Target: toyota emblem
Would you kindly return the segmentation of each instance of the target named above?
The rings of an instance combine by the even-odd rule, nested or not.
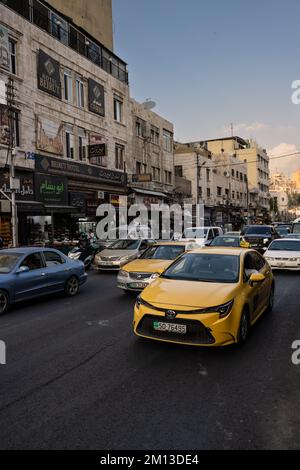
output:
[[[176,315],[177,315],[175,311],[173,310],[167,310],[165,314],[166,318],[171,320],[175,319]]]

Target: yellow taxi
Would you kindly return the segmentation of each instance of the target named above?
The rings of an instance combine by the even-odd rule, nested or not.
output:
[[[134,333],[139,336],[161,341],[203,346],[221,346],[236,343],[242,344],[246,341],[249,329],[266,310],[272,311],[274,296],[274,281],[271,268],[265,259],[255,250],[236,248],[199,248],[184,254],[177,259],[155,280],[145,289],[137,299],[134,309],[134,319],[133,323]]]
[[[186,251],[194,249],[197,245],[196,243],[188,241],[177,242],[168,241],[156,243],[150,247],[137,259],[126,264],[119,272],[117,279],[117,287],[126,292],[130,292],[135,291],[140,292],[151,282],[161,274],[175,259]]]

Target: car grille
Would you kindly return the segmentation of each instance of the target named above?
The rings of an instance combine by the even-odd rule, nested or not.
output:
[[[104,261],[118,261],[119,259],[119,257],[109,257],[101,256],[101,260]]]
[[[208,329],[199,321],[179,318],[172,321],[166,319],[165,317],[145,314],[142,319],[138,325],[137,330],[139,334],[154,338],[160,339],[171,340],[177,340],[184,343],[203,344],[212,344],[216,341]],[[168,323],[175,323],[182,324],[187,326],[187,333],[185,334],[173,333],[165,331],[160,331],[154,330],[153,325],[153,321],[158,321]]]
[[[251,244],[259,245],[263,245],[263,239],[255,238],[250,238],[246,237],[245,240]]]
[[[151,275],[151,273],[132,272],[130,272],[130,275],[131,279],[136,280],[141,280],[148,279]]]

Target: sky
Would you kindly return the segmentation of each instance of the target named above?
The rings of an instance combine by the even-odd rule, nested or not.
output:
[[[128,63],[131,95],[140,102],[150,98],[158,104],[153,110],[175,124],[175,140],[184,141],[203,140],[231,135],[230,124],[233,123],[234,134],[246,138],[255,138],[263,148],[267,148],[272,157],[300,150],[300,4],[298,0],[113,0],[114,44],[115,53]],[[273,160],[270,169],[290,173],[300,167],[300,155]],[[298,89],[292,89],[292,83],[299,79],[299,91],[293,104],[292,96]]]

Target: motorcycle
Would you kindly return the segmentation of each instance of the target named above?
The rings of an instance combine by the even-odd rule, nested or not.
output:
[[[93,263],[95,255],[99,251],[99,247],[95,244],[93,243],[88,246],[88,247],[83,250],[83,249],[79,247],[75,247],[71,250],[69,251],[68,256],[71,259],[75,260],[79,260],[83,262],[85,267],[86,271],[90,269]]]

